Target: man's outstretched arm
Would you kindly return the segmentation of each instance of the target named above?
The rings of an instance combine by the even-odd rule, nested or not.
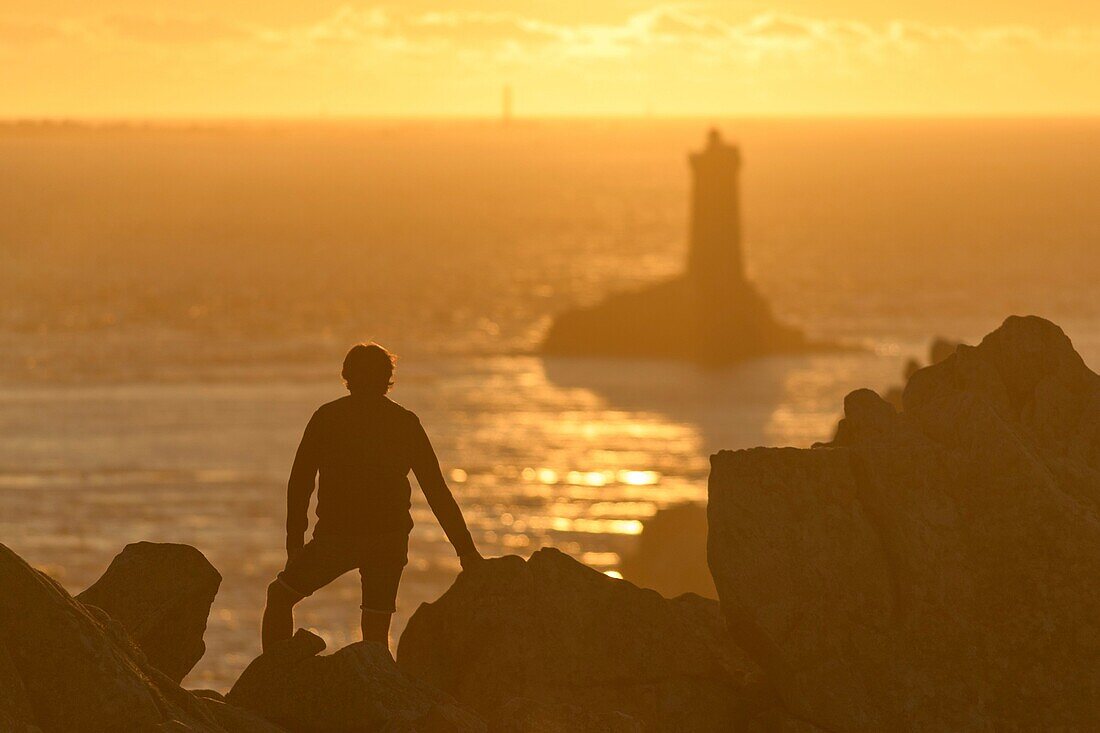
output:
[[[305,531],[308,527],[308,511],[310,500],[315,488],[319,464],[317,432],[317,418],[316,413],[308,423],[296,454],[288,483],[287,498],[286,544],[288,555],[303,547]]]
[[[436,455],[428,437],[421,424],[417,420],[412,469],[427,499],[429,505],[465,567],[471,562],[482,558],[476,549],[460,509],[445,481]]]

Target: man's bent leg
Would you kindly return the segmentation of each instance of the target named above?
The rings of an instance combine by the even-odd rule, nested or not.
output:
[[[285,568],[268,588],[268,601],[262,624],[262,642],[264,650],[268,650],[272,644],[293,637],[293,605],[356,566],[358,560],[355,552],[340,542],[314,538],[289,558]]]
[[[390,611],[379,611],[363,608],[361,612],[361,626],[363,641],[377,642],[389,647],[389,631],[392,614]]]
[[[280,641],[289,640],[293,634],[293,608],[303,597],[280,580],[276,579],[268,586],[267,601],[262,622],[262,648],[265,652],[274,644]]]

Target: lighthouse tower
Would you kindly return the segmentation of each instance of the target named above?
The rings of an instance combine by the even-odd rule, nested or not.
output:
[[[689,155],[692,178],[690,222],[690,241],[688,259],[688,276],[700,286],[728,287],[743,282],[745,277],[742,252],[739,189],[740,153],[738,148],[723,141],[718,130],[712,128],[708,134],[706,147],[701,151]]]
[[[687,359],[708,365],[722,365],[765,354],[798,353],[827,346],[809,341],[801,331],[776,320],[766,299],[746,277],[743,260],[739,192],[740,154],[737,147],[724,142],[717,130],[710,130],[705,148],[690,155],[691,183],[689,250],[686,273],[641,289],[614,294],[598,304],[565,311],[555,318],[543,342],[543,352],[548,354]]]

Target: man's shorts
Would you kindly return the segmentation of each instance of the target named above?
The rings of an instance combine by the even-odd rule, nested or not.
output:
[[[362,610],[393,614],[401,575],[408,560],[408,532],[395,532],[356,537],[332,536],[313,537],[302,549],[289,558],[285,568],[277,577],[278,582],[302,598],[312,595],[316,591],[352,569],[359,569],[362,587]]]

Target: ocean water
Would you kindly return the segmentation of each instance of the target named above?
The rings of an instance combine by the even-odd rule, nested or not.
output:
[[[674,502],[705,501],[709,454],[721,448],[808,444],[829,438],[847,391],[896,385],[904,362],[938,334],[974,342],[1012,313],[1042,314],[1063,326],[1091,367],[1100,367],[1100,121],[718,121],[742,146],[746,252],[749,269],[779,315],[819,337],[846,340],[863,351],[763,359],[715,371],[674,363],[537,357],[533,350],[555,311],[677,273],[685,256],[688,179],[685,154],[700,145],[709,120],[491,123],[397,122],[97,128],[6,126],[0,134],[0,540],[77,592],[93,582],[125,543],[140,540],[187,542],[200,548],[225,576],[206,634],[208,651],[186,683],[225,690],[259,649],[258,627],[266,586],[282,563],[285,480],[301,430],[316,405],[342,395],[338,363],[350,343],[373,337],[401,355],[393,398],[420,413],[482,551],[525,554],[552,543],[600,570],[614,572],[652,513]],[[421,497],[414,493],[416,529],[394,625],[395,640],[416,606],[446,590],[459,566]],[[297,618],[335,648],[356,639],[358,582],[352,573],[300,605]]]

